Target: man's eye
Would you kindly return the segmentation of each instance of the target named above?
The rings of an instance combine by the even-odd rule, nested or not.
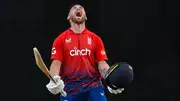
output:
[[[76,9],[76,7],[73,7],[73,9]]]

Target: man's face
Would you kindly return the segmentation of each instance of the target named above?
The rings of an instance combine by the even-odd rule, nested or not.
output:
[[[75,24],[80,24],[84,22],[86,19],[86,14],[84,8],[80,5],[76,5],[72,7],[69,13],[69,19],[73,21],[71,22],[77,23]]]

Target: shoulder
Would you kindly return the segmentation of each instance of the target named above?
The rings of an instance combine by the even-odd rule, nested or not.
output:
[[[67,30],[66,30],[62,32],[57,33],[59,34],[55,39],[54,41],[60,41],[65,39],[65,36],[67,36],[69,32],[68,28]]]

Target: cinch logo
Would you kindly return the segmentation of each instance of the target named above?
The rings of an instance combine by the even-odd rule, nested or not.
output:
[[[88,48],[82,49],[80,50],[75,47],[74,48],[73,50],[70,50],[70,55],[73,56],[80,56],[89,55],[90,57],[91,52]]]

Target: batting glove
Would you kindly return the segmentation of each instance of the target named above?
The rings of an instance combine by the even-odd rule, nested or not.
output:
[[[110,93],[114,94],[118,94],[122,93],[123,90],[124,92],[124,88],[120,88],[115,90],[111,88],[108,86],[107,88]]]
[[[53,79],[55,80],[56,84],[51,80],[50,81],[46,86],[49,91],[53,94],[55,95],[59,93],[61,93],[61,95],[65,97],[67,95],[65,91],[64,90],[65,85],[64,84],[63,80],[61,80],[60,76],[54,76]]]

